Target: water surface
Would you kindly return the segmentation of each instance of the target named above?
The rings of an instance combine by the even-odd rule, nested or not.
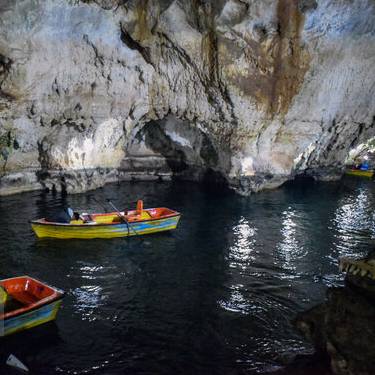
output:
[[[343,278],[337,267],[338,257],[345,255],[363,255],[371,248],[375,233],[374,216],[375,198],[373,181],[347,179],[339,183],[333,183],[286,186],[274,191],[260,193],[246,198],[226,193],[220,193],[187,183],[124,183],[65,198],[36,192],[0,198],[0,278],[28,274],[63,289],[67,292],[56,322],[2,339],[0,343],[0,372],[8,371],[2,366],[8,353],[13,353],[25,362],[35,374],[247,374],[264,373],[278,368],[295,353],[309,353],[313,349],[295,330],[290,322],[296,313],[322,301],[327,287],[342,284]],[[164,206],[176,209],[184,213],[177,231],[138,238],[105,240],[36,240],[28,223],[28,219],[41,217],[56,210],[66,202],[77,210],[104,211],[99,203],[110,197],[122,209],[134,206],[137,198],[143,198],[146,207]]]

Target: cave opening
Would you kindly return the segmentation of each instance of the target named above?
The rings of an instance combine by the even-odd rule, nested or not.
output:
[[[355,147],[350,150],[345,160],[345,165],[348,167],[354,167],[358,168],[366,165],[370,169],[375,169],[375,137],[373,137],[364,142],[359,144]]]
[[[227,182],[220,170],[220,159],[218,150],[211,138],[204,132],[202,127],[197,124],[169,115],[160,120],[152,120],[143,125],[133,138],[128,149],[128,154],[122,166],[132,172],[134,179],[147,179],[152,176],[161,180],[171,179],[197,181],[202,182],[204,186],[214,185],[219,189],[227,189]]]
[[[316,180],[313,176],[303,173],[301,173],[294,176],[293,180],[286,181],[283,185],[289,186],[302,185],[310,185],[316,182]]]

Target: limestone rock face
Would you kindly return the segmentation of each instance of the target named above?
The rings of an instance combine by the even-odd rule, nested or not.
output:
[[[229,185],[242,194],[278,186],[298,173],[324,179],[337,177],[351,148],[375,135],[375,1],[368,0],[178,0],[0,0],[0,194],[43,188],[77,192],[101,186],[106,182],[130,179],[168,179],[174,176],[189,179],[200,179],[209,174],[222,177]]]

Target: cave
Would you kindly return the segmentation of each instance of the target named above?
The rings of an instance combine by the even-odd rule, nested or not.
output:
[[[0,334],[16,334],[13,323],[30,330],[0,346],[0,374],[12,372],[7,363],[14,352],[32,373],[159,374],[302,374],[373,375],[375,366],[375,303],[375,256],[372,252],[375,235],[375,94],[375,1],[283,0],[107,0],[11,1],[0,2],[0,253],[3,268],[0,284]],[[55,317],[60,299],[48,299],[49,304],[36,306],[28,289],[17,305],[18,288],[7,298],[6,285],[10,277],[25,274],[66,291],[62,312],[54,323],[33,327]],[[70,217],[61,221],[55,213],[63,211]]]
[[[208,185],[213,182],[222,186],[226,186],[226,179],[222,176],[218,151],[211,138],[204,132],[202,127],[197,124],[169,115],[160,120],[152,120],[145,123],[135,134],[127,148],[128,153],[121,166],[123,173],[130,173],[133,179],[147,179],[152,177],[163,180],[172,178],[180,180],[201,181]]]

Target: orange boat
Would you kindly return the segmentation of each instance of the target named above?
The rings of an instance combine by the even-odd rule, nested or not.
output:
[[[3,311],[0,315],[0,336],[5,336],[23,330],[31,328],[55,319],[56,315],[61,304],[64,293],[63,291],[48,285],[28,276],[23,276],[0,280],[0,285],[5,291],[7,295]]]

